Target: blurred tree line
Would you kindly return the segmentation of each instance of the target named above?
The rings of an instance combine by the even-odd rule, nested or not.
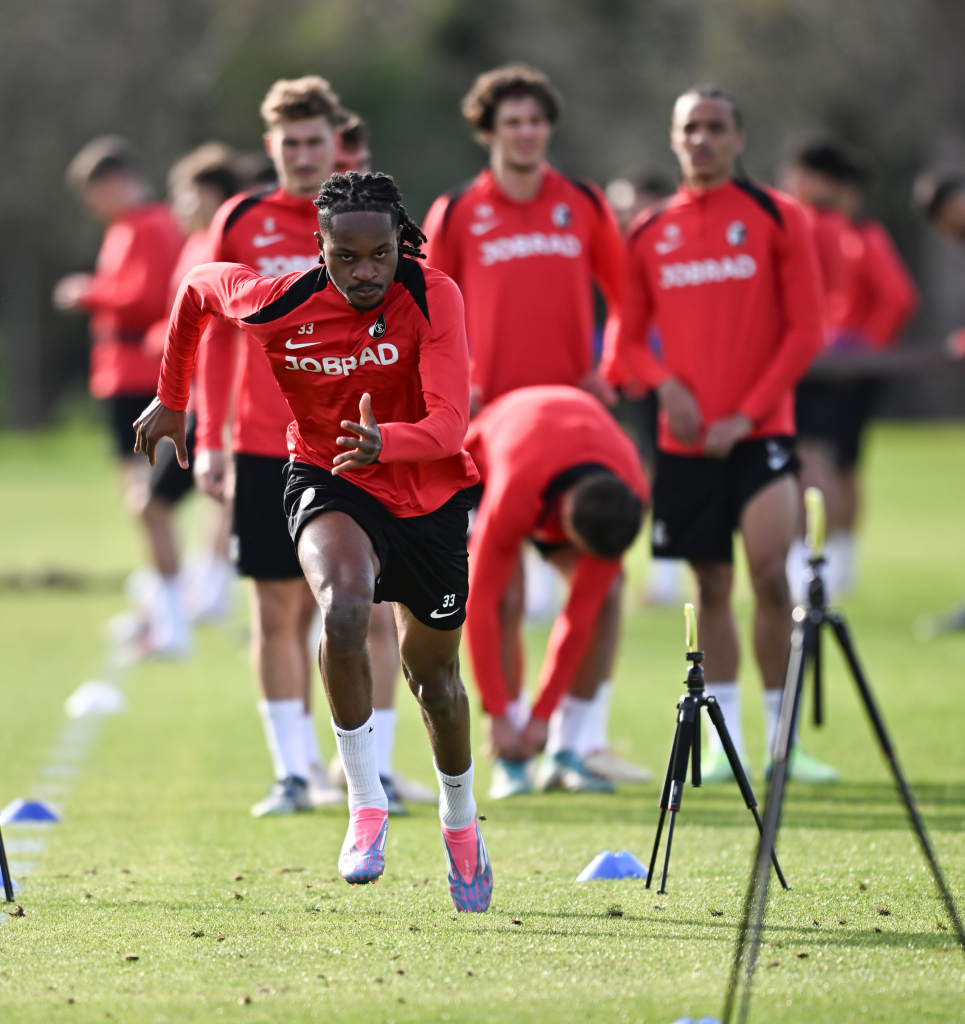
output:
[[[64,167],[91,136],[115,132],[135,141],[159,196],[168,167],[182,152],[207,139],[221,139],[244,151],[260,147],[259,102],[275,78],[320,72],[371,125],[376,167],[397,175],[412,213],[421,217],[436,194],[475,174],[484,159],[459,117],[459,101],[477,72],[507,60],[526,60],[546,70],[564,95],[567,108],[552,149],[560,169],[604,183],[615,175],[655,169],[676,175],[666,141],[672,100],[696,81],[716,81],[738,95],[750,132],[746,163],[751,175],[773,183],[783,149],[806,132],[832,130],[863,151],[875,167],[867,210],[887,222],[923,288],[926,303],[911,332],[914,342],[936,344],[952,326],[965,323],[965,256],[930,236],[909,210],[909,193],[915,172],[933,162],[965,165],[965,5],[959,0],[81,0],[0,4],[0,371],[4,421],[26,427],[45,421],[64,394],[83,389],[87,357],[86,323],[51,311],[51,286],[64,272],[91,268],[101,231],[83,217],[63,183]],[[922,378],[898,390],[892,409],[922,415],[965,411],[958,380]]]

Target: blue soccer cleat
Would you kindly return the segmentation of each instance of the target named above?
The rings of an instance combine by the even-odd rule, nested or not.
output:
[[[447,856],[449,889],[456,910],[460,912],[485,912],[490,904],[493,886],[493,877],[486,847],[477,822],[462,829],[452,830],[442,827],[444,847]]]
[[[341,876],[351,885],[377,882],[385,870],[384,849],[387,835],[388,819],[387,812],[376,808],[364,808],[351,814],[348,829],[338,861],[338,869]]]

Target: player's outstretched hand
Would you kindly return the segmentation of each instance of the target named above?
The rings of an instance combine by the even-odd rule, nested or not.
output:
[[[76,312],[81,310],[83,301],[90,289],[93,281],[92,275],[84,273],[75,273],[62,278],[54,288],[52,299],[54,306],[59,310],[67,312]]]
[[[333,462],[332,475],[339,475],[352,469],[368,465],[376,461],[382,449],[382,437],[377,423],[371,411],[371,396],[366,392],[361,398],[359,406],[360,422],[341,421],[341,428],[356,433],[357,437],[339,436],[336,442],[339,446],[351,449],[336,456]]]
[[[545,748],[548,737],[548,722],[540,719],[531,718],[524,729],[522,735],[523,757],[528,759],[540,753]]]
[[[711,424],[707,431],[704,448],[705,454],[711,457],[723,459],[727,457],[736,443],[744,439],[751,431],[753,424],[747,417],[741,414],[736,414]]]
[[[661,409],[667,414],[671,433],[682,445],[693,446],[699,441],[701,426],[701,414],[694,396],[682,383],[674,378],[669,378],[657,387]]]
[[[498,757],[513,761],[524,760],[521,733],[514,727],[506,716],[491,717],[489,721],[490,745],[493,754]]]
[[[198,449],[195,453],[193,470],[195,483],[199,491],[208,495],[218,501],[224,501],[227,472],[227,462],[224,452],[219,449]]]
[[[155,463],[157,443],[164,437],[170,437],[174,442],[179,463],[184,470],[189,468],[188,456],[185,443],[185,412],[173,410],[162,404],[159,399],[155,398],[133,424],[136,431],[135,453],[142,452],[146,454],[152,467]]]

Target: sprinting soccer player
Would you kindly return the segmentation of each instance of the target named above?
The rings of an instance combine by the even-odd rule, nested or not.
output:
[[[489,153],[489,165],[472,182],[436,199],[425,220],[428,263],[453,277],[464,295],[471,355],[473,416],[498,397],[518,387],[557,384],[580,386],[608,405],[616,402],[616,394],[593,368],[593,284],[598,286],[608,308],[607,332],[614,332],[623,282],[624,247],[619,228],[602,191],[592,183],[567,177],[547,163],[548,145],[561,112],[561,100],[544,74],[524,65],[509,65],[480,75],[462,102],[463,115]],[[602,725],[601,748],[594,752],[594,769],[615,781],[637,781],[649,774],[620,760],[609,748],[604,734],[613,684],[607,680],[598,688],[595,713]],[[530,710],[524,693],[512,702],[510,715],[521,729]],[[538,567],[531,584],[554,586],[554,574],[543,580]],[[493,791],[503,787],[498,764]]]
[[[133,421],[155,388],[161,355],[145,347],[145,335],[152,324],[167,313],[169,283],[185,237],[168,205],[152,201],[131,146],[123,138],[103,137],[86,144],[70,163],[66,181],[88,212],[106,226],[94,274],[73,274],[61,280],[54,289],[53,302],[60,310],[89,313],[92,338],[89,385],[91,394],[104,402],[112,430],[115,450],[123,470],[126,503],[140,518],[156,562],[161,566],[167,539],[163,524],[152,514],[146,462],[135,457]],[[165,575],[161,602],[171,613],[155,624],[146,646],[156,654],[177,654],[183,651],[183,637],[175,627],[181,610],[177,573]]]
[[[457,287],[442,273],[417,263],[424,236],[406,214],[395,182],[388,175],[351,173],[326,180],[316,200],[322,267],[269,280],[240,264],[215,264],[193,270],[184,281],[170,327],[157,398],[138,421],[138,446],[152,458],[159,438],[172,435],[184,465],[184,412],[200,332],[211,314],[231,321],[259,343],[293,413],[284,501],[292,540],[322,614],[319,664],[332,712],[332,723],[348,785],[350,821],[338,868],[350,884],[374,881],[383,873],[388,801],[379,779],[372,721],[372,683],[366,639],[373,601],[395,603],[404,673],[421,707],[433,752],[441,793],[439,803],[451,895],[458,910],[485,911],[492,891],[492,873],[476,818],[467,697],[460,678],[458,651],[468,589],[467,531],[469,502],[462,492],[479,478],[462,445],[469,414],[469,369],[462,300]]]
[[[344,800],[325,772],[311,708],[311,657],[308,643],[316,606],[292,543],[283,509],[283,471],[289,458],[285,436],[292,414],[258,342],[240,335],[242,367],[236,386],[232,443],[234,454],[233,552],[239,572],[252,580],[252,660],[263,694],[259,707],[276,778],[269,795],[251,809],[255,816],[287,814]],[[212,224],[209,260],[245,263],[264,277],[273,278],[317,267],[317,210],[313,204],[321,182],[330,176],[338,147],[337,131],[346,116],[329,84],[318,76],[279,81],[271,87],[260,109],[266,125],[264,142],[278,177],[279,186],[237,197],[221,207]],[[198,359],[198,449],[194,469],[200,490],[222,497],[227,466],[222,444],[234,369],[235,331],[211,330]],[[405,812],[389,770],[395,723],[392,708],[399,646],[383,609],[375,614],[370,642],[377,668],[376,738],[382,757],[384,781],[393,813]],[[312,336],[292,339],[291,353],[314,346]]]
[[[470,425],[465,443],[486,486],[470,543],[470,596],[467,609],[467,638],[497,760],[493,797],[502,798],[530,791],[526,760],[545,748],[548,755],[536,774],[536,788],[596,792],[612,791],[611,780],[590,771],[581,755],[596,748],[593,737],[584,743],[583,734],[596,728],[593,699],[599,685],[611,676],[619,636],[622,556],[639,532],[649,492],[634,445],[601,404],[586,392],[566,385],[516,389],[490,403]],[[531,718],[521,730],[508,713],[511,702],[518,699],[522,686],[521,599],[512,593],[522,585],[521,545],[529,538],[569,584],[569,601],[553,627]]]
[[[683,176],[681,188],[657,210],[645,213],[631,232],[627,293],[615,351],[604,355],[605,366],[619,365],[657,390],[661,408],[653,502],[652,548],[655,556],[687,558],[695,573],[699,597],[699,622],[708,692],[717,698],[736,746],[744,758],[737,674],[740,650],[731,605],[734,530],[742,533],[755,598],[754,649],[763,680],[769,752],[776,730],[789,649],[791,607],[784,563],[798,523],[793,390],[821,346],[821,277],[804,212],[791,197],[734,175],[744,139],[741,115],[733,98],[717,87],[700,87],[680,95],[673,110],[671,142]],[[797,746],[790,768],[793,778],[814,781],[832,781],[838,772],[814,761]],[[702,777],[709,782],[733,778],[715,731],[709,729],[711,748]],[[647,342],[654,323],[660,332],[662,355],[658,359]]]
[[[894,344],[918,305],[917,287],[882,224],[859,215],[867,171],[844,146],[832,140],[817,140],[799,148],[783,172],[784,187],[805,207],[815,238],[825,292],[825,348],[832,351],[880,351]],[[826,581],[831,595],[840,596],[853,588],[856,575],[856,545],[854,531],[859,505],[858,468],[863,436],[881,388],[878,377],[856,377],[845,380],[807,379],[798,384],[796,395],[798,450],[802,462],[801,487],[816,486],[825,494],[828,518]],[[806,592],[807,554],[802,536],[791,548],[788,571],[793,594],[800,600]]]

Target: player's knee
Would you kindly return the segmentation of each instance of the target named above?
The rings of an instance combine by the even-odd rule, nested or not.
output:
[[[753,568],[751,572],[751,579],[756,598],[760,605],[778,608],[782,608],[790,604],[790,596],[786,572],[786,557],[776,556]]]
[[[444,714],[452,710],[465,694],[458,670],[458,658],[454,658],[451,662],[429,664],[403,665],[405,675],[410,689],[425,711],[431,715]]]
[[[369,628],[369,621],[371,613],[371,596],[350,591],[334,592],[322,608],[322,637],[325,645],[341,651],[357,650],[365,646]]]
[[[732,572],[728,565],[718,567],[703,567],[696,571],[697,586],[700,604],[702,608],[713,608],[727,605],[730,599],[732,584]]]

